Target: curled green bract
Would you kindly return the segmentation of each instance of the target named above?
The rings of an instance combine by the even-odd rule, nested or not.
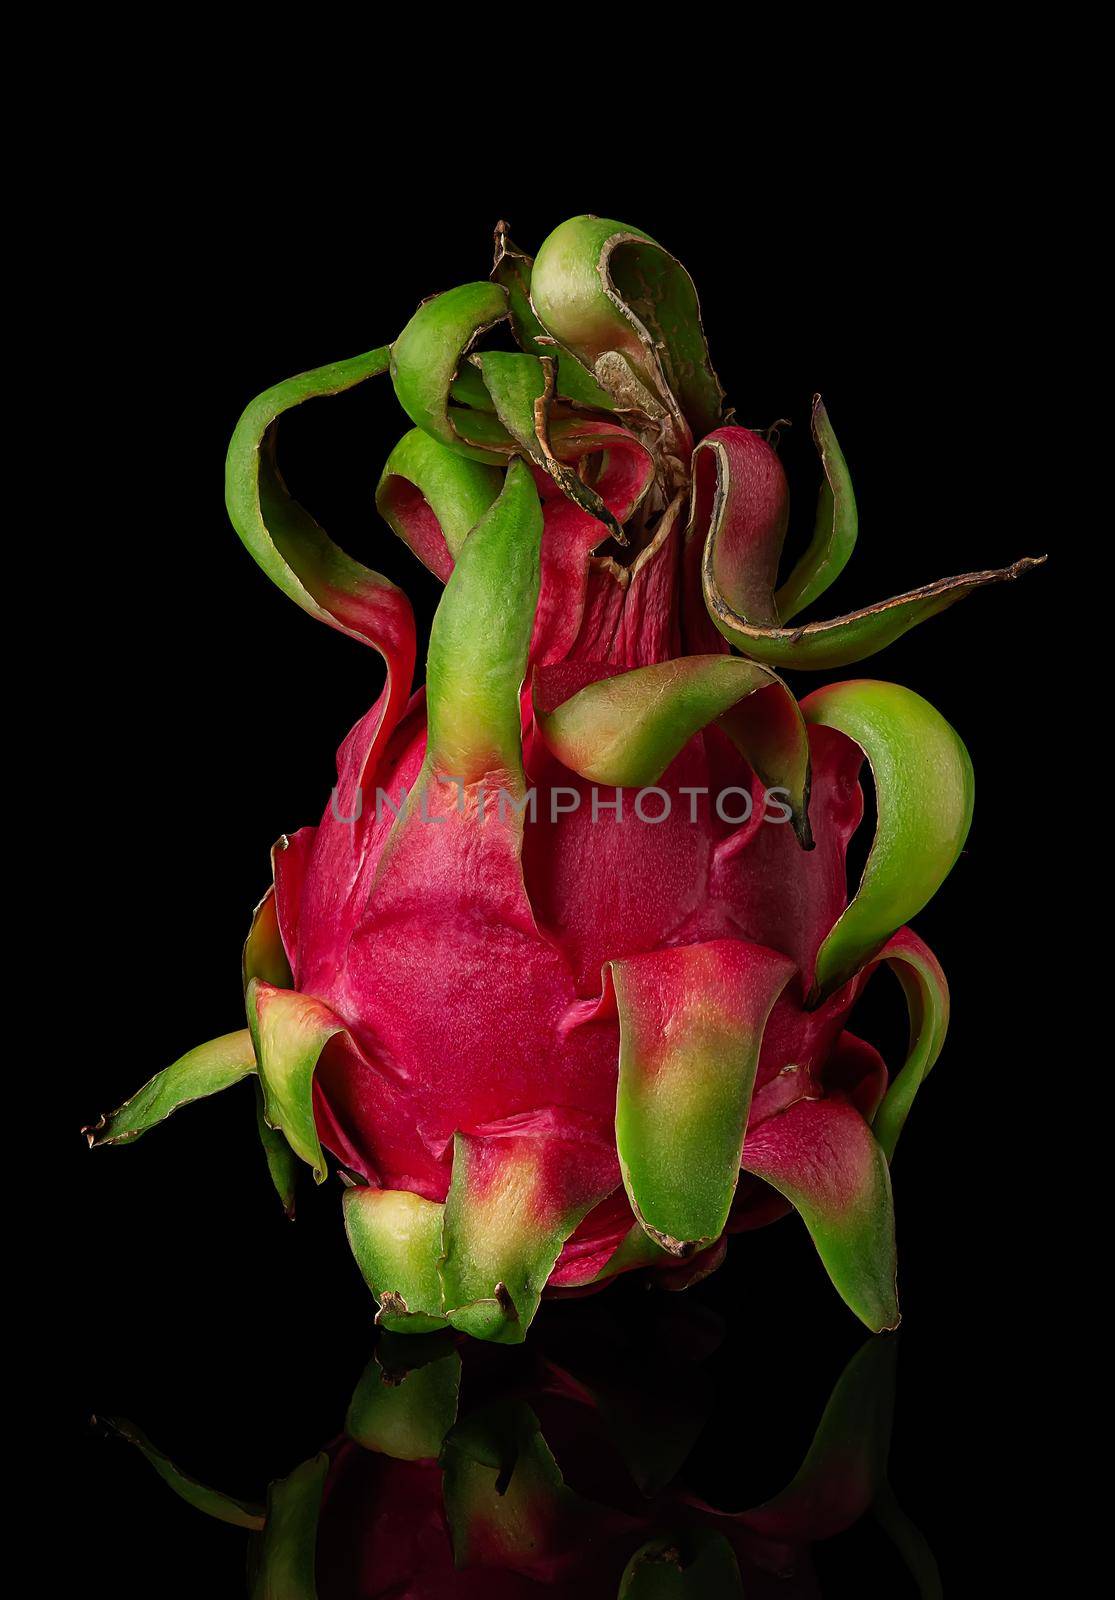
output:
[[[924,698],[901,686],[873,680],[856,680],[815,691],[801,703],[806,722],[834,729],[853,740],[865,753],[874,778],[877,807],[876,833],[858,890],[821,946],[814,975],[814,997],[818,1001],[845,982],[930,900],[955,864],[968,834],[974,802],[974,776],[967,750],[951,725]]]
[[[487,412],[450,404],[450,391],[469,349],[480,335],[507,315],[507,296],[496,283],[478,282],[447,291],[422,304],[391,347],[390,371],[398,401],[415,424],[450,449],[477,461],[499,464],[512,441],[503,426]]]
[[[473,529],[461,552],[432,629],[427,671],[429,733],[427,763],[432,770],[469,782],[484,771],[505,771],[521,783],[521,738],[519,698],[538,593],[542,515],[533,481],[521,460],[510,464],[501,494]]]
[[[854,550],[858,533],[858,513],[849,469],[820,395],[815,395],[813,402],[811,424],[823,471],[813,534],[809,545],[775,595],[775,609],[782,623],[786,624],[823,594],[843,571]]]
[[[694,286],[683,266],[646,233],[618,222],[584,215],[562,225],[550,235],[534,262],[530,291],[534,308],[545,327],[586,365],[620,408],[646,408],[648,399],[686,421],[693,437],[699,438],[720,422],[723,394],[709,360]]]
[[[385,346],[348,360],[328,364],[271,387],[255,399],[241,416],[230,443],[226,465],[226,504],[232,524],[257,562],[277,586],[311,615],[378,647],[377,620],[406,605],[405,598],[389,581],[346,555],[288,492],[277,465],[275,427],[282,414],[310,399],[339,394],[387,370],[390,350]]]
[[[499,223],[496,230],[495,259],[491,276],[507,293],[509,317],[516,341],[524,352],[540,357],[556,357],[558,370],[557,392],[560,397],[580,406],[605,411],[613,409],[614,403],[610,395],[596,383],[591,374],[542,324],[531,302],[530,296],[533,261],[510,240],[506,223]]]
[[[196,1047],[154,1077],[118,1109],[83,1130],[90,1146],[132,1142],[183,1106],[226,1089],[256,1071],[256,1060],[249,1031],[242,1029]]]
[[[696,732],[718,721],[768,787],[781,789],[788,798],[796,827],[808,843],[809,746],[805,726],[796,701],[781,679],[759,664],[724,656],[693,656],[600,678],[550,710],[536,699],[536,714],[542,738],[567,768],[590,781],[620,787],[654,785]]]
[[[911,929],[903,929],[887,942],[876,961],[889,967],[901,985],[906,1000],[910,1027],[909,1046],[904,1064],[891,1078],[882,1100],[872,1120],[873,1131],[889,1161],[893,1159],[898,1139],[918,1092],[940,1055],[948,1029],[950,1014],[950,994],[944,972],[933,953]]]
[[[978,589],[1015,579],[1045,558],[1024,558],[1004,568],[975,571],[944,579],[828,620],[786,626],[789,618],[823,592],[845,566],[854,548],[858,524],[850,476],[823,407],[815,406],[814,432],[826,473],[813,540],[781,590],[776,590],[776,573],[788,521],[788,486],[771,447],[747,430],[732,427],[717,430],[698,445],[693,457],[693,487],[690,537],[703,539],[700,582],[707,611],[719,633],[744,655],[779,669],[824,670],[840,668],[870,657],[919,624]]]
[[[467,535],[499,495],[503,480],[498,468],[469,459],[416,426],[404,435],[388,457],[376,491],[376,506],[384,520],[440,580],[446,582]]]

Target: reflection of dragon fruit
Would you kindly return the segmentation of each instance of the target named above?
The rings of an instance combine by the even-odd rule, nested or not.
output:
[[[812,421],[825,472],[814,536],[780,587],[776,576],[787,524],[787,484],[772,445],[751,430],[725,423],[689,277],[674,259],[639,231],[587,216],[557,228],[532,264],[499,229],[494,276],[427,300],[391,347],[303,375],[266,392],[246,410],[229,449],[228,506],[238,532],[264,570],[308,612],[383,654],[387,686],[340,748],[337,785],[320,824],[283,839],[244,953],[249,1029],[195,1049],[89,1134],[93,1143],[130,1140],[184,1102],[258,1073],[261,1134],[279,1191],[290,1204],[295,1156],[325,1178],[324,1145],[345,1170],[348,1236],[388,1328],[418,1332],[445,1324],[503,1342],[521,1339],[545,1286],[577,1290],[647,1264],[683,1278],[715,1266],[727,1234],[797,1208],[844,1300],[874,1330],[898,1321],[889,1162],[908,1108],[943,1044],[949,1001],[939,964],[905,923],[936,891],[963,846],[972,806],[971,764],[954,730],[916,693],[864,678],[822,687],[798,704],[773,668],[834,669],[862,659],[973,589],[1023,569],[970,573],[826,622],[788,625],[844,568],[857,534],[848,469],[819,400]],[[414,426],[389,456],[376,499],[384,518],[446,586],[431,632],[425,691],[410,693],[416,646],[412,611],[401,590],[341,552],[288,493],[275,463],[275,424],[285,410],[387,370]],[[896,1075],[845,1024],[865,981],[880,962],[896,970],[910,1006],[912,1047]],[[864,805],[857,775],[866,755],[876,784],[877,830],[858,891],[847,898],[844,859]],[[497,325],[520,350],[474,348]]]
[[[841,1374],[799,1471],[781,1493],[749,1510],[725,1512],[696,1493],[687,1478],[700,1470],[702,1438],[718,1386],[710,1365],[722,1332],[715,1317],[696,1307],[689,1317],[642,1313],[632,1335],[610,1318],[577,1319],[516,1359],[501,1351],[497,1367],[479,1358],[492,1353],[449,1332],[405,1339],[386,1333],[352,1396],[342,1437],[269,1488],[266,1507],[229,1498],[186,1477],[126,1421],[109,1425],[137,1445],[181,1498],[212,1516],[252,1530],[253,1594],[341,1600],[524,1598],[540,1589],[583,1600],[778,1596],[790,1600],[821,1594],[809,1549],[873,1514],[897,1548],[866,1540],[867,1566],[904,1564],[925,1597],[941,1593],[936,1564],[924,1540],[895,1500],[886,1475],[894,1403],[895,1339],[869,1339]],[[761,1441],[746,1429],[737,1453],[724,1467],[729,1496],[748,1464],[762,1482]],[[856,1563],[857,1592],[876,1592],[864,1578],[862,1556]]]

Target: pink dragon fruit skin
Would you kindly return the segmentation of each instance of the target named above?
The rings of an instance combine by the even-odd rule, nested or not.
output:
[[[522,1339],[544,1288],[582,1290],[637,1266],[696,1276],[719,1262],[725,1235],[798,1210],[839,1293],[872,1330],[898,1323],[889,1161],[911,1101],[943,1045],[949,998],[940,965],[906,923],[934,893],[961,851],[971,815],[972,768],[957,734],[921,696],[875,679],[832,684],[797,702],[773,668],[830,669],[861,659],[969,591],[1032,564],[951,579],[829,622],[787,626],[841,571],[856,539],[856,509],[846,465],[819,400],[812,421],[825,472],[814,539],[782,587],[776,584],[789,500],[778,456],[761,434],[725,423],[688,275],[646,235],[597,218],[575,218],[550,236],[533,265],[498,231],[494,278],[427,300],[392,346],[278,385],[247,408],[229,451],[228,504],[235,527],[266,572],[311,614],[379,650],[387,665],[384,693],[340,747],[337,782],[319,824],[280,839],[244,955],[249,1028],[190,1053],[91,1131],[91,1142],[126,1142],[186,1101],[255,1074],[264,1147],[280,1194],[291,1204],[295,1157],[324,1179],[328,1149],[346,1172],[345,1215],[351,1245],[388,1328],[418,1332],[445,1325],[500,1342]],[[417,650],[413,615],[402,591],[343,554],[287,493],[273,455],[276,418],[303,399],[337,392],[388,368],[413,428],[390,455],[376,498],[385,520],[447,586],[431,632],[425,689],[410,693]],[[896,1075],[846,1024],[864,984],[880,962],[896,971],[910,1004],[911,1052]],[[868,759],[877,795],[876,835],[859,888],[849,899],[844,854],[864,811],[859,770]],[[469,351],[490,325],[507,320],[523,352]]]

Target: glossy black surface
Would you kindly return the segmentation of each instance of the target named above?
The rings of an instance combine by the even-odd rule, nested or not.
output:
[[[118,1593],[189,1593],[191,1584],[236,1594],[250,1546],[276,1574],[298,1563],[315,1573],[319,1600],[530,1594],[534,1587],[610,1600],[641,1561],[666,1555],[672,1579],[691,1587],[646,1591],[689,1595],[936,1595],[943,1592],[923,1513],[934,1522],[935,1499],[908,1448],[918,1419],[906,1396],[918,1376],[902,1335],[860,1340],[847,1327],[815,1348],[807,1365],[794,1345],[765,1340],[759,1321],[725,1320],[699,1291],[680,1297],[627,1284],[610,1297],[548,1304],[523,1348],[499,1349],[445,1336],[379,1338],[359,1386],[360,1362],[343,1383],[335,1358],[326,1372],[294,1378],[282,1402],[238,1404],[214,1381],[184,1417],[181,1394],[168,1408],[165,1382],[150,1393],[146,1415],[97,1419],[91,1445],[107,1502],[125,1510],[131,1535],[116,1552]],[[261,1508],[266,1504],[268,1544],[218,1519],[228,1508],[184,1503],[199,1482]],[[310,1491],[310,1523],[292,1536],[281,1527],[284,1494],[319,1469],[325,1484]],[[137,1425],[173,1467],[171,1486],[129,1445]],[[722,1590],[689,1570],[704,1553],[736,1583]],[[430,1381],[460,1385],[447,1407],[427,1394]],[[311,1600],[309,1586],[276,1589],[290,1600]],[[897,1375],[902,1432],[892,1450]]]

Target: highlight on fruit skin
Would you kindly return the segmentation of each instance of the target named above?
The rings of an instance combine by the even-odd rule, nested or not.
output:
[[[288,1215],[302,1163],[324,1182],[331,1157],[344,1183],[344,1225],[385,1329],[423,1333],[446,1327],[507,1344],[521,1341],[544,1293],[592,1290],[622,1272],[646,1268],[680,1284],[718,1266],[729,1236],[797,1211],[838,1293],[872,1331],[899,1322],[890,1163],[907,1113],[943,1046],[950,1002],[942,968],[909,923],[936,892],[961,853],[973,810],[972,764],[956,731],[920,694],[874,678],[825,683],[799,700],[779,673],[847,668],[973,591],[1016,577],[1036,560],[944,579],[828,620],[801,621],[850,560],[859,530],[850,471],[819,396],[811,414],[822,474],[813,536],[787,573],[780,570],[790,514],[785,474],[767,437],[726,419],[691,280],[678,260],[638,229],[589,215],[558,226],[532,261],[498,225],[492,276],[427,299],[391,344],[280,383],[248,405],[229,446],[225,498],[234,528],[265,573],[309,614],[379,652],[386,669],[382,692],[339,749],[336,782],[319,824],[280,838],[243,955],[247,1027],[194,1049],[87,1131],[91,1144],[131,1142],[183,1104],[252,1076],[266,1164]],[[277,422],[290,408],[386,374],[411,425],[389,452],[374,498],[384,522],[444,584],[417,690],[415,617],[403,591],[341,550],[287,490],[277,458]],[[853,1006],[881,966],[897,975],[910,1009],[909,1055],[892,1066],[851,1029]],[[846,885],[846,848],[862,817],[865,760],[876,791],[876,833],[858,887]]]
[[[174,1493],[197,1511],[248,1532],[248,1593],[311,1600],[412,1596],[441,1600],[529,1596],[540,1590],[590,1600],[669,1596],[682,1600],[742,1600],[743,1595],[816,1596],[813,1548],[871,1517],[879,1525],[874,1542],[927,1600],[942,1594],[940,1573],[928,1543],[897,1500],[888,1475],[899,1339],[867,1338],[837,1378],[797,1471],[781,1489],[748,1509],[723,1509],[693,1489],[702,1437],[715,1414],[723,1427],[723,1326],[700,1304],[663,1297],[633,1325],[574,1306],[577,1315],[515,1353],[493,1350],[450,1330],[408,1337],[383,1332],[350,1400],[342,1432],[253,1501],[234,1498],[186,1474],[133,1424],[121,1418],[102,1419],[106,1430],[134,1446]],[[762,1452],[781,1443],[756,1432],[753,1418],[734,1432],[733,1475],[763,1481]]]

